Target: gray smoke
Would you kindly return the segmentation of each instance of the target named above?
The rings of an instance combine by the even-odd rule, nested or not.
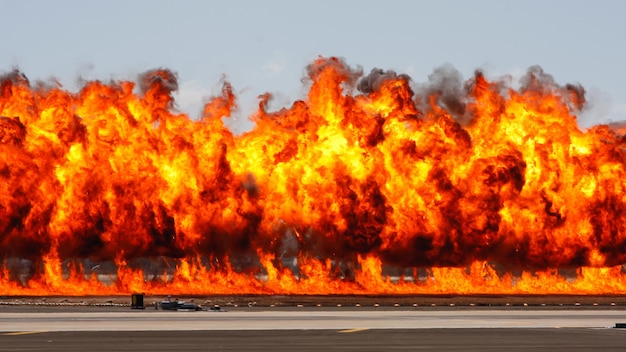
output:
[[[30,83],[26,75],[16,68],[15,67],[12,71],[5,73],[0,74],[0,83],[4,82],[9,81],[14,84],[18,84],[28,86],[30,86]]]
[[[540,93],[548,93],[549,89],[563,97],[573,111],[582,111],[586,106],[587,101],[585,97],[586,91],[579,83],[573,84],[569,83],[563,86],[556,83],[552,75],[546,73],[539,65],[535,65],[528,68],[527,72],[520,80],[520,92],[531,91],[536,91]]]
[[[164,91],[168,94],[178,90],[178,81],[177,74],[169,69],[155,69],[147,71],[138,75],[139,88],[144,95],[152,86],[157,85]]]
[[[430,96],[434,95],[437,97],[435,103],[438,106],[446,110],[459,122],[467,122],[466,109],[467,90],[464,85],[464,81],[460,72],[450,64],[445,65],[435,68],[432,73],[428,76],[428,82],[416,86],[416,102],[419,109],[423,111],[428,111],[432,110],[429,100]]]
[[[309,83],[316,80],[320,73],[324,71],[326,67],[334,67],[337,72],[342,76],[345,83],[348,87],[353,87],[356,81],[363,75],[363,71],[362,67],[358,66],[356,68],[352,68],[346,63],[345,59],[337,57],[332,57],[328,59],[319,59],[306,67],[307,76],[302,79],[302,83]]]
[[[358,83],[357,88],[360,92],[367,94],[379,90],[384,82],[388,80],[394,80],[400,78],[410,82],[411,78],[407,75],[403,74],[398,75],[395,71],[391,70],[385,70],[378,68],[374,68],[368,75],[360,79]]]

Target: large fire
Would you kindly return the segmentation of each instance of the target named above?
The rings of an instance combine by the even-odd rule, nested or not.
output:
[[[585,104],[583,88],[573,85],[559,86],[536,66],[531,68],[515,90],[504,81],[490,82],[479,72],[464,83],[448,67],[434,71],[429,84],[417,85],[404,75],[374,70],[367,76],[336,58],[319,58],[308,67],[310,89],[307,98],[277,112],[267,112],[269,95],[262,97],[251,131],[236,136],[223,122],[237,108],[231,86],[225,83],[221,95],[208,101],[199,120],[175,111],[176,76],[167,70],[154,70],[141,75],[140,83],[88,81],[77,94],[47,84],[31,84],[19,71],[0,76],[0,293],[7,295],[107,295],[134,292],[204,294],[360,294],[403,293],[620,294],[626,291],[626,275],[621,264],[626,263],[626,156],[624,136],[603,125],[582,131],[575,118]]]

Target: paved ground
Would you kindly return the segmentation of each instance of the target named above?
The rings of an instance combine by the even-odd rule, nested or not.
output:
[[[543,311],[539,310],[521,311],[495,310],[449,310],[431,311],[409,310],[377,310],[373,309],[353,310],[328,309],[308,310],[274,310],[268,309],[216,312],[183,312],[147,310],[143,311],[133,311],[129,310],[124,312],[53,312],[43,313],[21,312],[8,313],[0,312],[0,331],[9,332],[34,331],[148,331],[233,330],[352,329],[372,329],[495,328],[604,328],[614,327],[616,323],[626,323],[626,310],[560,310]]]
[[[572,297],[567,307],[557,303],[548,307],[538,303],[529,306],[523,305],[427,306],[421,300],[418,307],[402,302],[396,307],[397,296],[382,301],[377,297],[370,298],[382,304],[378,306],[359,297],[348,300],[342,297],[330,298],[342,300],[342,307],[330,306],[328,301],[322,306],[316,301],[275,305],[240,305],[233,303],[225,306],[228,311],[170,312],[152,309],[132,310],[126,304],[100,305],[66,305],[63,298],[60,305],[48,304],[59,298],[47,299],[46,305],[38,305],[34,298],[27,304],[7,300],[0,307],[0,351],[210,351],[214,350],[233,351],[354,351],[588,351],[626,351],[626,329],[614,329],[615,323],[626,323],[626,307],[611,297],[595,306],[596,298],[577,306],[578,299]],[[366,302],[369,306],[356,305],[356,300]]]
[[[385,307],[443,307],[447,306],[466,307],[501,307],[507,309],[514,307],[537,307],[541,309],[558,309],[576,307],[591,307],[595,309],[622,307],[626,308],[626,295],[520,295],[514,296],[500,295],[324,295],[215,295],[211,296],[186,296],[172,297],[208,306],[219,305],[223,307],[240,307],[244,306],[265,307],[295,307],[300,305],[306,307],[335,307],[339,305],[343,307],[353,306],[372,307],[376,306]],[[19,306],[25,307],[30,306],[55,306],[104,307],[127,306],[131,303],[131,295],[105,297],[101,296],[84,296],[72,297],[64,296],[34,297],[0,296],[0,311],[6,307]],[[145,295],[145,303],[147,307],[168,297],[158,296]]]
[[[624,351],[626,344],[626,331],[619,329],[599,329],[577,328],[553,329],[444,329],[306,330],[165,331],[153,332],[113,331],[105,332],[55,332],[20,334],[0,333],[0,350],[5,351],[187,351],[339,351],[559,351]]]

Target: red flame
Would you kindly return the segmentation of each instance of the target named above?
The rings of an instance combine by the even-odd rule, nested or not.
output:
[[[480,73],[451,89],[443,84],[416,86],[406,76],[375,70],[365,77],[336,58],[320,58],[309,66],[310,89],[307,98],[277,112],[266,112],[269,95],[262,97],[259,110],[253,115],[254,129],[236,136],[222,123],[235,109],[235,97],[229,84],[225,84],[221,95],[207,103],[199,120],[174,112],[172,92],[178,88],[175,75],[165,69],[145,73],[138,88],[133,82],[89,82],[77,93],[43,85],[32,86],[24,76],[16,72],[0,77],[0,255],[5,265],[0,277],[0,291],[14,295],[92,295],[136,292],[205,294],[216,293],[308,294],[363,293],[550,293],[600,294],[625,292],[626,280],[621,264],[626,263],[625,164],[624,137],[605,125],[581,131],[574,116],[584,105],[584,89],[576,86],[559,86],[538,68],[531,68],[518,91],[487,79]]]

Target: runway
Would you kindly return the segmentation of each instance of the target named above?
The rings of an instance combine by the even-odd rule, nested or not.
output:
[[[557,351],[580,352],[584,351],[623,352],[626,345],[626,331],[615,329],[566,329],[402,329],[380,330],[260,330],[202,331],[82,332],[51,332],[22,335],[0,335],[0,351],[46,351],[50,352],[81,351],[254,351],[321,351],[330,352],[353,351],[438,351],[442,352],[459,351]]]
[[[370,309],[358,310],[316,310],[312,309],[268,310],[263,309],[220,312],[184,312],[154,311],[98,312],[0,312],[0,331],[8,332],[31,331],[185,331],[202,330],[206,331],[225,330],[286,330],[301,329],[305,330],[326,329],[426,329],[443,328],[447,329],[470,328],[608,328],[622,322],[626,323],[626,310],[559,310],[555,311],[535,310],[524,311],[516,310],[377,310]]]
[[[626,310],[527,310],[459,309],[440,310],[344,309],[255,309],[244,308],[223,312],[172,312],[155,310],[43,312],[22,311],[0,312],[0,351],[180,351],[254,351],[320,351],[413,351],[417,350],[438,351],[624,351],[626,347],[626,329],[614,328],[615,324],[626,322]]]

